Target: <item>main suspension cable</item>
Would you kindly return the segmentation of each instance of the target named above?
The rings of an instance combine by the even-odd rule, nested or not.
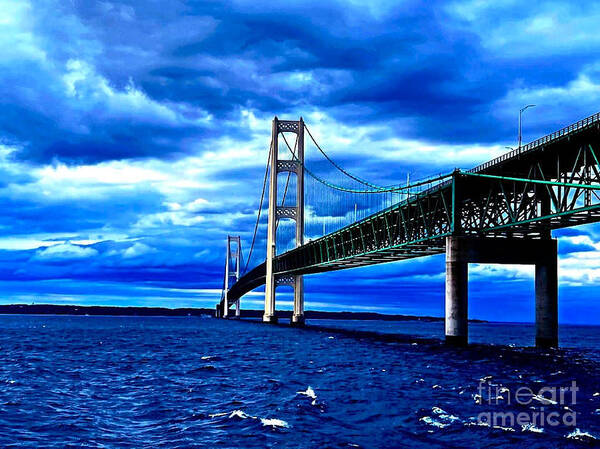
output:
[[[334,167],[347,176],[356,181],[364,185],[374,188],[379,189],[384,187],[373,184],[354,175],[350,173],[330,158],[317,142],[310,131],[306,123],[304,126],[306,130],[312,141],[321,153]]]
[[[271,140],[267,162],[265,170],[261,195],[257,217],[256,221],[251,245],[245,265],[243,273],[246,273],[251,257],[255,243],[260,218],[263,204],[266,187],[271,156],[273,149],[273,140]]]
[[[352,193],[369,194],[377,194],[393,192],[402,192],[407,191],[410,195],[410,189],[435,182],[452,176],[452,173],[445,174],[430,178],[427,178],[409,185],[403,186],[396,185],[396,186],[359,190],[346,188],[332,183],[320,177],[307,168],[305,164],[296,157],[284,134],[282,133],[282,137],[294,159],[295,160],[301,162],[305,172],[317,181],[335,190]]]

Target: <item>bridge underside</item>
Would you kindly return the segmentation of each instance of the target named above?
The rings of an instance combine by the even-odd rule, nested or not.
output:
[[[396,261],[446,252],[446,237],[464,237],[494,239],[548,240],[552,230],[600,221],[600,116],[596,115],[469,171],[455,171],[447,179],[391,207],[344,228],[275,257],[274,271],[278,277],[323,272]],[[234,304],[237,298],[265,283],[265,262],[244,275],[229,291],[229,305]]]

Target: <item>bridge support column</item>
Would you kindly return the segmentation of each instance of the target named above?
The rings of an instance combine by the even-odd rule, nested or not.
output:
[[[221,300],[216,308],[216,316],[222,318],[228,318],[229,314],[229,307],[230,279],[231,277],[236,284],[240,278],[241,256],[241,238],[238,236],[227,236],[226,253],[226,259],[224,281]],[[236,302],[236,311],[235,316],[240,317],[240,299],[238,298]],[[230,270],[230,264],[233,258],[234,264],[234,270]],[[236,245],[235,250],[232,250],[232,242]]]
[[[467,345],[468,339],[468,262],[464,257],[460,250],[460,240],[452,237],[448,237],[446,255],[445,321],[445,334],[446,342],[454,345],[463,346]]]
[[[225,274],[225,286],[223,300],[223,311],[222,318],[228,318],[228,313],[229,309],[228,302],[229,280],[230,275],[229,268],[229,259],[227,259]],[[228,237],[227,250],[227,257],[229,257],[230,246]]]
[[[546,256],[536,264],[535,271],[536,321],[536,346],[541,348],[558,347],[558,285],[557,262],[557,249],[556,240],[548,242],[554,244],[548,250]]]
[[[446,242],[445,336],[447,344],[466,345],[468,341],[468,263],[529,264],[535,265],[536,347],[558,347],[558,288],[557,265],[557,241],[550,238],[533,239],[525,238],[486,238],[455,236],[448,236]],[[498,321],[505,319],[499,307]]]
[[[304,151],[304,123],[301,117],[298,123],[297,157],[299,162],[296,168],[297,181],[296,190],[296,247],[301,247],[304,243]],[[291,325],[296,326],[302,326],[305,324],[304,313],[304,290],[303,275],[295,276],[294,287],[294,303],[293,312],[291,320]]]
[[[294,284],[294,306],[293,313],[291,319],[291,326],[302,326],[305,324],[304,313],[304,301],[303,276],[296,276]]]

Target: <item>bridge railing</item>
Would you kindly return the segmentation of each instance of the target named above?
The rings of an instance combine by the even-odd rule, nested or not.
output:
[[[597,113],[559,130],[551,134],[547,135],[507,153],[467,171],[473,173],[474,173],[484,170],[501,162],[527,152],[542,145],[563,137],[573,132],[589,126],[600,121],[600,113]]]

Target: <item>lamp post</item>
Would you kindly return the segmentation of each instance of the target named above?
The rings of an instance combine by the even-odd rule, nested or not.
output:
[[[518,144],[518,149],[520,150],[522,142],[522,114],[526,109],[537,106],[533,104],[530,104],[520,109],[519,114],[519,123]]]

